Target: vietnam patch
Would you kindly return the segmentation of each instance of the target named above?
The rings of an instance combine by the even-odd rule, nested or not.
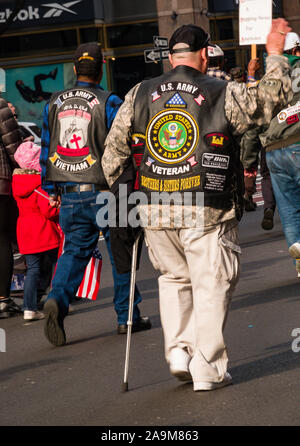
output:
[[[168,163],[172,164],[181,162],[190,156],[195,149],[199,138],[199,130],[197,124],[192,116],[187,111],[177,110],[164,110],[155,115],[149,123],[146,132],[146,140],[147,146],[152,156],[157,160],[164,163]]]
[[[96,164],[96,160],[91,157],[93,156],[89,155],[79,162],[68,162],[64,160],[61,159],[57,153],[56,153],[51,157],[49,159],[54,167],[58,169],[66,172],[79,173],[83,171],[85,171],[92,167],[95,162]]]

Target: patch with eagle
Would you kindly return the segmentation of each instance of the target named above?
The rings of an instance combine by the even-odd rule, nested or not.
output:
[[[149,123],[146,132],[146,142],[149,150],[155,159],[161,162],[171,164],[180,163],[189,157],[196,148],[199,136],[199,130],[197,124],[192,116],[187,111],[173,109],[171,110],[164,110],[155,115]]]

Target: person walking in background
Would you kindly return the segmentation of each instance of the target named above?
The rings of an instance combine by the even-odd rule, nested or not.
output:
[[[132,161],[136,133],[144,143],[144,151],[139,170],[140,189],[147,197],[146,204],[138,205],[153,268],[160,269],[159,288],[160,312],[165,342],[165,354],[171,374],[182,380],[192,380],[194,391],[213,390],[230,384],[232,379],[227,370],[228,355],[223,334],[230,301],[239,277],[239,255],[240,251],[237,226],[242,214],[243,177],[241,168],[239,146],[234,139],[253,126],[259,126],[270,122],[276,109],[283,106],[291,97],[291,84],[289,64],[286,58],[282,56],[284,36],[290,29],[284,19],[276,19],[273,23],[266,45],[268,53],[266,74],[259,84],[249,89],[245,83],[226,82],[207,76],[209,36],[202,28],[194,25],[184,25],[174,32],[169,42],[171,71],[157,78],[145,81],[131,89],[117,115],[105,142],[105,150],[102,160],[103,171],[110,187],[114,188]],[[153,192],[176,192],[181,198],[181,204],[155,204],[152,200]],[[185,192],[190,192],[194,201],[189,200],[189,206],[183,205]],[[197,202],[197,191],[204,200],[204,209]],[[204,218],[197,221],[197,213],[204,210]],[[169,219],[164,218],[166,210],[171,211]]]
[[[227,81],[232,81],[232,79],[230,75],[224,71],[224,66],[225,62],[224,57],[224,53],[222,49],[217,45],[209,44],[208,49],[209,63],[207,71],[207,75],[218,78],[219,79]]]
[[[260,142],[260,134],[266,130],[266,126],[257,127],[246,132],[241,139],[241,158],[244,168],[245,194],[244,196],[245,202],[245,211],[255,211],[257,205],[253,200],[253,196],[256,191],[256,180],[260,154],[260,171],[262,178],[261,183],[263,200],[264,202],[264,214],[261,223],[262,230],[271,230],[274,225],[274,214],[276,207],[276,202],[271,181],[270,174],[266,161],[265,151]]]
[[[105,91],[99,86],[103,71],[103,57],[99,44],[90,42],[79,46],[74,55],[75,71],[78,81],[73,88],[54,94],[45,108],[42,141],[41,163],[42,171],[42,188],[51,194],[52,205],[60,206],[60,225],[65,236],[64,252],[58,261],[55,275],[52,284],[52,289],[44,305],[45,319],[45,336],[54,346],[62,346],[67,342],[64,327],[64,319],[67,315],[70,300],[74,297],[83,277],[85,269],[97,244],[100,230],[102,230],[112,265],[114,284],[114,304],[118,319],[118,334],[126,334],[127,328],[130,282],[130,273],[119,274],[116,269],[111,251],[110,232],[108,226],[100,227],[96,219],[97,213],[105,204],[99,204],[98,195],[101,202],[101,193],[109,190],[101,166],[101,160],[104,149],[104,142],[113,120],[122,102],[116,95]],[[141,317],[138,304],[141,300],[141,296],[136,286],[133,314],[133,331],[139,331],[151,328],[150,318]]]
[[[24,321],[30,321],[39,320],[44,318],[44,314],[37,309],[37,294],[39,282],[41,278],[41,265],[46,256],[49,265],[50,271],[53,271],[57,260],[58,249],[60,242],[60,235],[58,225],[58,218],[59,210],[49,205],[49,196],[41,188],[41,171],[39,163],[40,153],[40,147],[31,142],[25,142],[19,146],[14,156],[20,168],[14,170],[12,184],[13,195],[17,203],[19,210],[19,217],[17,223],[17,240],[20,253],[25,255],[27,268],[24,287],[24,301],[23,305],[24,315]]]
[[[17,214],[17,208],[11,194],[12,169],[18,166],[14,158],[14,154],[18,147],[22,142],[21,134],[17,123],[6,101],[0,97],[0,318],[8,317],[15,314],[21,312],[21,310],[10,297],[10,292],[13,269],[13,258],[12,243],[14,236]]]
[[[256,191],[256,182],[259,163],[259,154],[260,156],[260,171],[262,178],[261,182],[263,201],[264,199],[264,215],[261,224],[262,229],[267,230],[271,230],[274,224],[273,219],[276,206],[276,203],[273,191],[268,168],[265,158],[265,152],[261,145],[259,134],[266,130],[267,126],[261,126],[250,129],[242,136],[240,144],[241,148],[241,159],[244,169],[244,174],[245,192],[244,196],[245,204],[245,211],[250,212],[256,210],[257,205],[252,198]],[[247,85],[248,87],[255,86],[260,82],[255,76],[260,67],[259,58],[249,60],[248,68]]]

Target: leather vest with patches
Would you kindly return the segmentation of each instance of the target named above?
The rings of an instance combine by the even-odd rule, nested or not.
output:
[[[111,93],[102,90],[97,88],[76,86],[72,88],[55,94],[51,97],[49,105],[49,123],[50,141],[49,154],[47,162],[46,180],[56,182],[64,182],[89,183],[101,186],[104,189],[109,189],[104,176],[101,164],[101,160],[104,149],[104,142],[108,132],[106,124],[106,119],[105,108],[107,100]]]
[[[132,140],[132,149],[139,168],[139,189],[150,196],[151,192],[204,192],[204,204],[219,209],[229,209],[241,199],[242,185],[239,157],[239,149],[230,131],[224,110],[225,92],[227,83],[205,75],[194,69],[186,66],[179,66],[160,77],[143,82],[138,90],[135,102],[135,113]],[[192,203],[196,203],[194,193]]]

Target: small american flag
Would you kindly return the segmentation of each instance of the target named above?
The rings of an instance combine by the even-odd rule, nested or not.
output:
[[[102,265],[102,255],[97,247],[93,252],[90,260],[86,268],[84,276],[80,286],[77,292],[76,296],[82,298],[86,298],[92,300],[96,300],[100,285],[100,281]]]
[[[76,294],[76,297],[82,298],[86,298],[92,300],[96,300],[100,285],[100,281],[102,265],[102,257],[101,253],[97,247],[93,252],[88,264],[85,270],[84,276]],[[64,250],[64,244],[65,238],[63,233],[61,230],[61,237],[58,255],[58,258],[63,254]],[[55,275],[56,267],[54,273]]]

